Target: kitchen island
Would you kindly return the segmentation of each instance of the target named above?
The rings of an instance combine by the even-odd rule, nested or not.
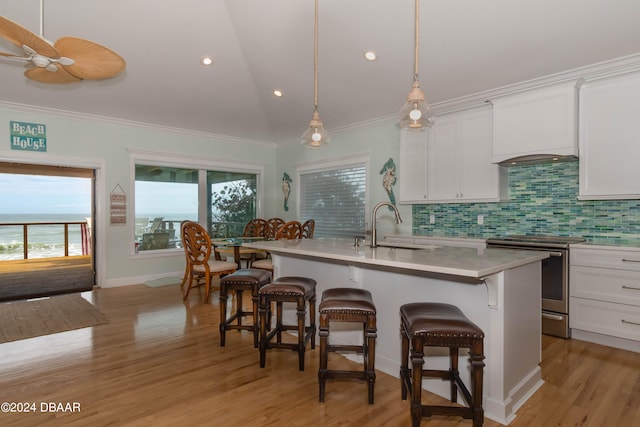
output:
[[[317,280],[318,299],[325,289],[336,287],[355,287],[370,290],[377,308],[377,320],[376,369],[399,378],[400,362],[399,306],[411,302],[442,302],[456,305],[485,332],[485,349],[484,402],[485,416],[504,424],[511,422],[517,409],[542,385],[540,366],[541,354],[541,261],[549,256],[546,252],[443,246],[372,247],[365,245],[356,246],[352,240],[334,239],[304,239],[251,242],[246,246],[267,250],[272,254],[276,276],[307,276]],[[426,364],[436,369],[448,368],[447,349],[428,349]],[[360,330],[335,330],[330,334],[333,340],[353,343],[362,339]],[[423,380],[423,388],[447,398],[449,391],[448,383],[436,380]],[[460,363],[461,378],[469,384],[468,363]],[[462,350],[460,354],[466,358],[466,351]]]

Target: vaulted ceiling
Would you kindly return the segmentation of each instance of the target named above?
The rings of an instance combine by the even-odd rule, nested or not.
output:
[[[52,42],[66,35],[89,39],[113,49],[128,61],[125,71],[113,79],[60,85],[42,84],[23,77],[24,64],[0,59],[0,102],[30,105],[280,144],[301,136],[311,118],[313,103],[313,0],[191,0],[169,1],[145,0],[44,0],[44,37]],[[640,0],[422,0],[420,18],[420,80],[429,103],[436,103],[640,52]],[[319,109],[327,130],[395,115],[404,101],[412,83],[414,0],[319,0]],[[39,34],[41,0],[0,0],[0,14]],[[0,51],[20,53],[13,44],[0,39]],[[199,63],[204,54],[213,56],[214,64],[206,68]],[[369,63],[362,55],[368,49],[376,52],[378,59]],[[279,98],[271,94],[274,89],[281,89],[285,95]]]

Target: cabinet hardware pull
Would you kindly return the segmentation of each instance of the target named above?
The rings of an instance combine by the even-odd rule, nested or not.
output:
[[[561,252],[549,252],[549,255],[555,257],[562,257],[563,255],[563,253]]]
[[[631,259],[627,259],[623,258],[622,261],[623,262],[627,262],[640,263],[640,260]]]
[[[635,325],[640,326],[640,323],[629,321],[628,321],[624,319],[622,319],[621,322],[623,323]]]
[[[640,288],[636,287],[628,286],[626,285],[622,285],[622,288],[625,289],[636,290],[640,290]]]

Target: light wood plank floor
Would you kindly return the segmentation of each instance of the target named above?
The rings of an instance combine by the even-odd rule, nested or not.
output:
[[[0,413],[0,426],[66,425],[169,426],[188,425],[239,426],[410,426],[409,405],[400,399],[400,380],[378,372],[374,405],[367,405],[366,386],[358,381],[330,381],[327,385],[326,403],[318,404],[317,373],[319,348],[307,352],[305,372],[298,372],[296,354],[286,350],[270,350],[266,368],[260,369],[250,333],[233,331],[229,333],[225,349],[218,346],[218,306],[215,294],[210,305],[201,305],[199,291],[194,290],[186,303],[182,302],[177,286],[154,288],[138,285],[85,293],[109,318],[110,324],[0,345],[0,402],[36,402],[37,413]],[[573,340],[565,340],[544,336],[543,341],[543,377],[546,383],[520,410],[511,426],[640,426],[640,358],[638,354]],[[81,412],[69,413],[41,412],[40,402],[79,403]],[[470,426],[470,421],[452,417],[434,417],[421,423],[426,426]],[[345,368],[353,364],[338,355],[330,363]],[[444,403],[440,398],[428,394],[427,401]],[[500,425],[486,418],[484,426],[493,427]]]
[[[91,290],[94,285],[94,270],[92,264],[92,259],[90,255],[77,256],[12,260],[0,260],[0,301],[4,301],[65,293]]]

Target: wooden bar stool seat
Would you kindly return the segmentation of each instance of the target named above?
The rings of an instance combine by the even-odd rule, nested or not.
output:
[[[458,307],[449,304],[435,303],[411,303],[400,306],[402,350],[402,358],[400,374],[402,399],[406,400],[408,391],[411,395],[411,408],[412,426],[419,426],[422,418],[434,415],[458,416],[473,420],[473,427],[481,427],[485,418],[482,405],[483,393],[483,377],[484,359],[483,348],[484,332],[466,317]],[[421,403],[422,377],[429,378],[439,378],[450,382],[451,395],[450,399],[452,403],[456,403],[459,390],[468,406],[443,406],[425,405]],[[423,370],[424,358],[424,347],[449,347],[450,368],[446,370]],[[458,348],[469,348],[471,368],[470,380],[471,384],[471,393],[460,378],[458,368]]]
[[[299,360],[299,370],[303,372],[306,343],[311,341],[311,349],[315,349],[315,336],[316,332],[315,317],[316,287],[316,281],[310,278],[294,276],[279,277],[268,285],[261,287],[259,291],[260,337],[260,367],[264,369],[266,361],[266,350],[272,348],[287,348],[298,352]],[[297,325],[283,325],[283,302],[291,302],[296,303],[297,315]],[[282,342],[282,333],[286,331],[297,331],[297,343],[288,343]],[[276,305],[276,326],[271,330],[271,306],[274,301]],[[306,327],[306,308],[308,302],[310,310],[310,324]]]
[[[350,288],[332,288],[324,291],[319,307],[320,366],[318,371],[319,387],[319,401],[324,402],[326,379],[351,378],[367,381],[368,387],[368,404],[374,404],[374,388],[376,376],[375,371],[375,343],[377,335],[376,320],[376,309],[370,292],[364,289]],[[362,345],[334,344],[329,343],[330,322],[354,322],[362,325],[364,335]],[[344,351],[355,352],[363,355],[364,361],[363,370],[328,370],[328,352]]]
[[[220,346],[225,346],[225,338],[227,330],[245,330],[252,331],[254,336],[254,348],[258,347],[259,328],[258,309],[258,292],[260,288],[271,282],[271,273],[265,270],[255,269],[241,269],[220,279],[220,291],[219,295],[220,315]],[[227,319],[227,302],[229,294],[233,294],[234,291],[236,294],[236,311]],[[243,308],[243,291],[250,291],[252,296],[252,311],[245,311]],[[253,316],[253,323],[249,325],[243,323],[243,318],[247,316]]]

